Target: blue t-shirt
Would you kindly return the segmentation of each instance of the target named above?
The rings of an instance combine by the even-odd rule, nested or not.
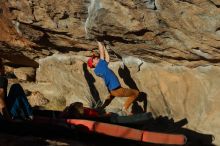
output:
[[[105,82],[106,85],[110,91],[111,91],[119,87],[120,87],[120,83],[117,77],[112,70],[108,68],[108,64],[105,60],[101,59],[100,59],[94,71],[96,75],[103,78]]]

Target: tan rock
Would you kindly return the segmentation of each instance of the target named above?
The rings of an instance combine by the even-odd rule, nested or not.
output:
[[[10,0],[11,13],[9,10],[9,5],[0,5],[4,13],[0,13],[0,25],[2,29],[0,31],[0,57],[6,57],[21,64],[31,65],[36,67],[39,65],[32,60],[28,59],[24,55],[34,58],[45,57],[54,53],[76,51],[86,51],[96,47],[95,41],[89,40],[99,36],[104,37],[107,41],[111,41],[113,48],[117,53],[125,58],[127,56],[133,56],[143,59],[140,61],[131,58],[124,61],[130,71],[130,75],[134,80],[140,90],[148,94],[148,111],[151,111],[155,116],[162,115],[166,115],[176,119],[187,118],[189,122],[188,127],[199,132],[214,134],[216,138],[215,143],[220,145],[219,118],[218,96],[219,94],[219,75],[220,53],[219,49],[220,45],[219,37],[220,25],[220,17],[219,0],[163,0],[147,1],[139,0],[135,1],[109,0],[94,0],[90,1],[76,0],[65,0],[61,2],[52,0]],[[47,107],[53,109],[61,109],[67,105],[75,101],[80,101],[85,103],[85,105],[90,107],[94,104],[96,99],[91,98],[92,94],[103,100],[109,94],[101,79],[96,77],[92,71],[87,69],[84,63],[86,58],[78,56],[55,55],[47,58],[40,59],[41,66],[37,71],[37,84],[27,85],[27,88],[39,90],[46,98],[50,99],[52,106]],[[116,98],[109,108],[120,108],[126,98]],[[122,62],[116,62],[109,65],[117,75]],[[35,48],[31,48],[32,44],[29,40],[36,42],[42,47]],[[119,79],[124,87],[123,79]],[[86,56],[86,53],[79,52]],[[25,25],[20,25],[20,23],[25,23]],[[111,52],[111,57],[115,54]],[[124,74],[129,75],[128,71]],[[13,19],[15,23],[10,22]]]
[[[200,65],[212,64],[219,65],[220,59],[219,44],[220,13],[218,0],[195,0],[191,1],[175,0],[151,0],[145,1],[141,0],[135,1],[126,1],[116,0],[112,1],[106,0],[97,0],[89,1],[75,0],[71,1],[65,0],[60,3],[59,1],[47,0],[42,0],[38,1],[34,0],[29,1],[27,0],[22,1],[10,0],[10,7],[14,8],[8,17],[15,20],[14,26],[21,36],[28,38],[24,41],[27,45],[29,40],[39,43],[37,44],[44,47],[57,46],[60,52],[65,52],[81,50],[90,50],[96,47],[94,41],[89,40],[99,36],[104,37],[107,41],[111,41],[115,49],[121,55],[127,55],[139,57],[148,62],[156,63],[160,62],[178,65],[183,65],[189,67],[196,67]],[[29,50],[25,49],[22,52],[33,58],[41,56],[46,56],[55,52],[53,49],[46,49],[47,53],[33,49]],[[3,39],[14,40],[9,42],[18,46],[29,46],[21,43],[24,39],[19,38],[17,35],[13,35],[16,39]],[[3,29],[15,33],[15,29],[9,29],[11,25],[2,22],[1,26],[8,29]],[[32,37],[35,30],[37,34],[35,39]],[[27,24],[21,27],[18,22]],[[31,27],[33,31],[27,31]],[[1,37],[7,37],[7,35]]]
[[[31,47],[36,46],[35,43],[32,42],[22,36],[21,35],[18,31],[17,26],[18,23],[13,23],[11,19],[13,18],[9,11],[9,4],[5,1],[1,1],[0,4],[0,27],[1,25],[0,34],[0,57],[11,61],[15,64],[28,66],[37,67],[38,67],[38,63],[33,60],[26,56],[21,52],[18,51],[24,50],[29,51]],[[30,52],[27,54],[31,54]],[[32,51],[31,51],[32,53],[34,52]]]
[[[123,87],[128,87],[135,83],[139,90],[146,93],[148,102],[147,109],[148,112],[152,112],[154,116],[167,116],[174,119],[176,121],[185,118],[189,121],[187,128],[208,134],[213,134],[216,139],[214,143],[220,143],[219,123],[220,109],[218,105],[219,99],[218,100],[220,79],[220,68],[216,66],[203,66],[192,69],[182,66],[171,66],[168,64],[154,64],[148,63],[133,57],[123,58],[123,60],[128,69],[129,70],[122,70],[122,76],[119,76],[118,72],[123,62],[118,62],[110,63],[109,66],[117,75]],[[50,100],[50,104],[49,109],[60,110],[71,103],[78,101],[83,102],[85,106],[90,107],[95,104],[98,96],[103,101],[107,97],[108,92],[104,84],[103,80],[95,75],[92,70],[88,69],[83,64],[87,59],[84,57],[69,55],[53,55],[53,56],[40,60],[40,67],[37,72],[37,84],[29,85],[25,86],[31,90],[37,90],[44,94],[46,98]],[[108,112],[114,109],[121,109],[126,98],[115,98],[107,108]],[[143,108],[143,103],[140,101],[139,105]],[[127,75],[125,79],[123,79],[123,75]]]
[[[10,74],[14,74],[14,68],[9,66],[5,66],[5,72]]]
[[[30,67],[22,67],[14,69],[14,73],[16,77],[20,80],[29,81],[34,81],[35,79],[35,69]]]
[[[35,92],[32,92],[30,96],[27,97],[29,102],[32,107],[38,106],[42,106],[47,104],[48,102],[49,104],[49,100],[45,98],[43,94],[38,91],[33,91]]]

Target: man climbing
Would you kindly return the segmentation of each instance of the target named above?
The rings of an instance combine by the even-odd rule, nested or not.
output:
[[[123,108],[121,109],[127,113],[129,113],[128,110],[130,106],[133,102],[138,96],[139,95],[139,91],[135,89],[123,88],[120,83],[117,77],[114,73],[108,66],[110,59],[108,52],[105,47],[101,42],[96,42],[98,43],[99,55],[101,56],[94,56],[94,55],[90,58],[89,58],[87,63],[90,68],[94,68],[94,71],[96,75],[104,79],[106,85],[110,93],[110,94],[105,101],[101,108],[103,109],[110,104],[114,97],[128,97],[128,98],[124,104]]]

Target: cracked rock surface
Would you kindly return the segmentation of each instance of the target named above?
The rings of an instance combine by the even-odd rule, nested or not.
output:
[[[111,42],[114,49],[122,55],[129,55],[141,58],[148,62],[168,62],[172,64],[193,67],[206,64],[215,64],[219,65],[220,57],[219,58],[220,36],[219,32],[220,26],[220,16],[219,1],[217,0],[136,0],[132,1],[116,0],[112,1],[106,0],[65,0],[61,2],[52,0],[25,0],[21,1],[11,0],[4,0],[8,8],[7,14],[0,18],[5,22],[13,20],[20,38],[12,33],[4,32],[4,36],[1,40],[10,44],[12,42],[8,41],[7,37],[14,37],[18,38],[16,45],[21,47],[22,45],[19,40],[25,38],[27,42],[39,45],[40,49],[22,50],[25,54],[32,54],[31,57],[33,58],[55,53],[55,49],[61,52],[77,51],[79,49],[86,51],[96,47],[95,43],[92,39],[99,36]],[[4,28],[10,27],[13,24],[5,23]],[[2,9],[2,13],[6,13],[6,9]]]
[[[32,82],[22,81],[21,83],[23,87],[32,93],[38,93],[47,99],[49,103],[44,106],[48,109],[62,110],[66,106],[75,101],[80,101],[90,108],[95,104],[98,96],[103,101],[108,94],[108,92],[101,79],[97,78],[92,71],[88,69],[85,63],[93,48],[97,52],[96,38],[102,39],[108,44],[108,48],[113,62],[109,65],[119,78],[123,86],[137,88],[148,95],[144,98],[148,100],[146,110],[152,112],[155,117],[160,115],[172,117],[176,120],[183,118],[187,118],[189,122],[187,127],[196,131],[208,134],[213,134],[216,138],[214,142],[218,145],[220,144],[219,117],[220,110],[219,106],[220,64],[220,0],[64,0],[60,1],[56,0],[0,0],[0,56],[9,61],[8,65],[16,69],[20,67],[25,67],[30,66],[36,68],[36,78]],[[118,98],[107,108],[111,109],[120,108],[125,99]],[[128,68],[123,68],[124,63]],[[136,103],[142,107],[142,103]]]

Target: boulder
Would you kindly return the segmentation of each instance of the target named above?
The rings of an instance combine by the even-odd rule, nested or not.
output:
[[[17,46],[16,50],[20,51],[27,56],[34,58],[44,57],[57,52],[82,51],[86,51],[96,48],[95,39],[98,37],[111,43],[113,48],[122,56],[135,56],[142,59],[147,62],[158,63],[168,63],[176,65],[183,65],[189,67],[195,67],[210,64],[219,65],[220,59],[219,44],[220,13],[218,0],[142,0],[128,1],[116,0],[112,1],[106,0],[93,0],[89,1],[79,0],[65,0],[61,2],[52,0],[25,0],[21,1],[11,0],[8,3],[0,5],[3,11],[0,23],[2,34],[0,40],[8,44],[7,49],[2,52],[13,51],[9,46]],[[12,19],[14,23],[10,23]]]
[[[219,101],[218,97],[219,93],[220,75],[219,67],[220,63],[220,17],[219,0],[135,0],[131,1],[119,0],[65,0],[61,1],[47,0],[21,0],[23,1],[12,0],[8,1],[4,0],[0,2],[0,42],[0,56],[20,65],[38,67],[36,60],[39,60],[40,66],[37,70],[36,79],[37,83],[28,83],[24,86],[31,91],[38,91],[51,101],[47,109],[61,110],[66,106],[73,102],[78,101],[82,102],[89,107],[94,107],[109,94],[102,80],[94,75],[93,71],[88,69],[85,63],[90,50],[98,48],[94,40],[98,38],[108,43],[110,54],[114,61],[108,65],[120,79],[122,86],[136,88],[143,92],[143,99],[134,104],[143,108],[143,110],[152,112],[154,116],[165,116],[172,117],[177,120],[183,118],[187,118],[189,122],[188,128],[201,132],[212,134],[216,137],[215,144],[220,145],[219,120]],[[121,108],[126,98],[116,98],[108,108]],[[28,80],[29,76],[24,71],[18,72],[17,75],[20,80]],[[123,62],[119,61],[119,57],[115,56],[122,56]],[[64,52],[67,55],[59,55]],[[32,70],[28,72],[32,75]],[[36,78],[31,76],[31,80]]]
[[[142,93],[142,99],[138,101],[129,109],[131,110],[138,109],[144,111],[151,112],[155,117],[162,116],[166,116],[170,118],[174,118],[176,121],[185,118],[189,121],[187,128],[208,134],[213,134],[215,137],[215,143],[220,143],[219,122],[220,112],[218,95],[220,94],[219,90],[218,90],[220,82],[220,68],[216,66],[203,66],[192,69],[182,66],[172,66],[168,64],[151,64],[137,58],[131,57],[123,58],[124,63],[120,61],[108,64],[118,77],[123,87],[138,88]],[[32,85],[25,85],[30,90],[37,90],[44,94],[45,97],[50,100],[50,105],[47,109],[60,110],[74,102],[83,102],[86,107],[93,107],[98,104],[101,99],[102,103],[109,94],[102,79],[96,76],[92,70],[88,68],[84,62],[86,62],[87,58],[82,56],[62,55],[53,55],[53,56],[40,60],[40,67],[37,71],[37,83]],[[111,111],[111,109],[121,109],[126,98],[120,98],[122,97],[113,99],[111,104],[107,107],[107,111]]]
[[[39,106],[43,106],[47,104],[48,102],[49,104],[49,100],[45,98],[43,94],[38,91],[35,91],[33,92],[27,97],[29,102],[32,107]]]
[[[14,73],[16,77],[20,80],[27,81],[35,81],[35,69],[30,67],[22,67],[14,69]]]

